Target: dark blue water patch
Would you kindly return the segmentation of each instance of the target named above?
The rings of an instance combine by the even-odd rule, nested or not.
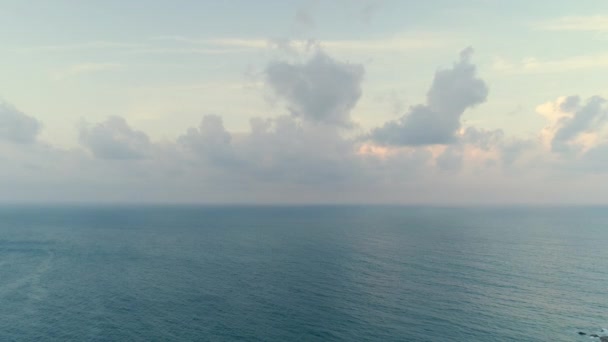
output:
[[[163,340],[340,341],[561,341],[590,340],[576,333],[580,330],[592,332],[607,326],[608,299],[604,296],[608,279],[608,211],[600,208],[451,208],[352,206],[260,207],[134,206],[12,207],[0,209],[0,340],[76,340],[97,341],[120,340],[147,341]]]

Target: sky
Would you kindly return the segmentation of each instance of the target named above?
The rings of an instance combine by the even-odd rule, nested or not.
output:
[[[513,0],[340,0],[258,1],[150,0],[144,1],[0,0],[0,161],[0,202],[72,203],[343,204],[429,204],[433,205],[512,204],[608,204],[608,81],[608,2],[596,0],[540,2]]]

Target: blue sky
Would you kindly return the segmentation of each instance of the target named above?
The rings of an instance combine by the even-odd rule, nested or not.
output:
[[[3,1],[0,5],[0,40],[0,98],[4,102],[0,115],[0,157],[10,165],[2,173],[9,190],[0,200],[41,201],[276,202],[486,203],[580,203],[608,201],[595,191],[604,178],[605,107],[600,99],[608,93],[604,76],[608,66],[608,3],[601,1],[556,1],[552,3],[496,0],[438,1],[342,0],[328,1],[101,1]]]

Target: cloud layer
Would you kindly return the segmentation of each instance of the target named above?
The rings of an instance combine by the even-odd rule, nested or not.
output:
[[[54,198],[53,194],[62,191],[65,200],[224,202],[293,202],[426,203],[461,202],[542,201],[546,195],[568,197],[567,188],[544,186],[545,179],[577,179],[577,175],[599,174],[608,170],[606,122],[608,107],[603,97],[594,96],[584,100],[577,96],[561,97],[538,106],[537,112],[546,119],[546,126],[534,136],[519,137],[506,135],[503,131],[463,125],[462,118],[467,110],[486,101],[489,86],[477,74],[477,68],[472,60],[472,48],[462,50],[458,59],[450,68],[436,71],[424,103],[414,106],[402,117],[369,130],[354,125],[353,111],[363,93],[365,69],[362,65],[342,62],[319,50],[303,62],[273,61],[266,67],[264,75],[268,88],[287,106],[281,115],[251,118],[249,128],[244,131],[229,131],[219,115],[203,115],[200,124],[186,129],[173,140],[154,141],[144,132],[130,126],[123,117],[111,116],[99,123],[81,125],[79,139],[82,148],[67,150],[46,144],[38,139],[42,123],[7,104],[0,105],[0,157],[7,166],[0,171],[0,184],[6,188],[23,189],[22,200]]]

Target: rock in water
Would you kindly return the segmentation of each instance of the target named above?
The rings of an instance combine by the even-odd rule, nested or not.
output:
[[[586,333],[584,332],[579,331],[578,334],[581,335],[586,335]]]
[[[592,337],[597,338],[600,336],[596,334],[592,334],[588,336]]]

